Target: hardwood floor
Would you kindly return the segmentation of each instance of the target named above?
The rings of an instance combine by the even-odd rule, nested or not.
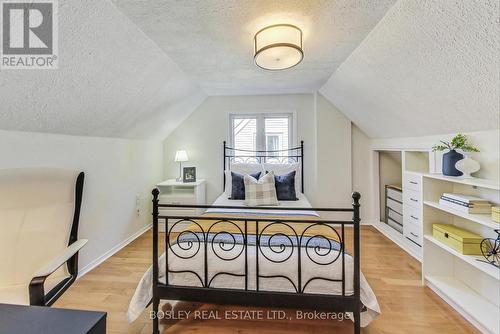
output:
[[[474,328],[449,306],[429,289],[420,285],[420,264],[373,228],[368,226],[361,229],[362,255],[361,264],[362,270],[378,298],[382,314],[366,328],[362,329],[363,334],[440,333],[478,333]],[[125,316],[131,296],[144,272],[150,264],[152,241],[149,231],[76,282],[60,299],[54,306],[56,307],[108,311],[108,334],[123,333],[151,333],[151,322],[146,311],[133,324],[128,324]],[[267,334],[290,333],[352,333],[352,325],[351,321],[322,320],[198,320],[191,317],[186,320],[162,322],[168,326],[162,333],[254,333]],[[249,308],[209,305],[197,305],[202,310],[219,310],[221,315],[226,309],[249,310],[257,310]],[[295,315],[295,310],[288,310],[286,315]]]

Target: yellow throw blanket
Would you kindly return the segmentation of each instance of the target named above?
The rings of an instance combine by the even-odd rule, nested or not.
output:
[[[322,236],[332,240],[341,242],[339,236],[333,226],[325,224],[319,225],[313,225],[317,222],[321,222],[321,218],[314,216],[253,216],[243,217],[236,214],[220,214],[204,213],[195,223],[191,222],[185,230],[192,232],[202,232],[200,226],[206,233],[210,228],[210,233],[227,232],[233,234],[239,234],[245,231],[245,221],[232,221],[231,218],[247,218],[247,234],[263,234],[267,235],[282,234],[289,236],[295,236],[295,233],[299,238],[302,234],[309,237]],[[227,219],[230,222],[223,222],[213,225],[217,220],[203,219],[203,217],[214,217]],[[306,222],[302,223],[286,223],[287,220],[298,220],[311,221],[311,223]],[[277,221],[286,221],[283,223],[274,223]],[[259,220],[258,229],[257,224],[255,220]]]

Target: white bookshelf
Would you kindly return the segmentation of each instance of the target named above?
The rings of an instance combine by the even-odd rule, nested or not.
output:
[[[470,186],[477,187],[494,190],[500,190],[500,185],[499,181],[477,178],[466,178],[447,176],[440,174],[424,174],[425,177],[434,179],[438,180],[447,181],[456,184],[460,184]]]
[[[430,206],[432,207],[448,213],[454,215],[485,226],[492,229],[496,229],[500,228],[500,224],[495,222],[491,220],[491,215],[487,214],[470,214],[442,205],[437,202],[431,201],[424,201],[424,205]]]
[[[422,231],[423,237],[422,254],[422,281],[459,312],[483,333],[500,333],[500,269],[487,263],[478,261],[482,256],[463,255],[432,237],[432,225],[436,223],[452,224],[479,234],[485,237],[496,238],[496,233],[492,230],[500,228],[500,224],[492,221],[490,214],[470,214],[439,204],[439,199],[443,192],[452,192],[478,196],[487,199],[497,205],[500,201],[500,185],[495,181],[474,178],[470,179],[465,179],[433,174],[423,174],[422,190],[423,202]]]
[[[494,278],[500,282],[500,271],[493,266],[487,263],[478,260],[484,260],[483,256],[465,255],[458,252],[452,248],[444,244],[436,239],[430,235],[425,235],[424,238],[449,253],[463,261],[473,266],[479,270]]]
[[[500,182],[476,178],[467,179],[458,177],[451,177],[436,173],[441,172],[441,157],[428,150],[390,149],[401,152],[401,170],[403,194],[403,234],[398,233],[383,222],[373,224],[378,230],[420,261],[422,265],[422,283],[430,288],[483,333],[500,334],[500,269],[487,263],[478,261],[482,256],[463,255],[432,237],[432,225],[436,223],[452,224],[486,237],[497,238],[494,229],[500,229],[500,224],[493,221],[490,214],[470,214],[439,204],[439,199],[444,192],[472,195],[484,198],[497,205],[500,203]],[[379,190],[376,195],[380,194],[384,175],[380,169],[379,156],[385,148],[374,148],[375,165],[374,177],[378,182]],[[376,196],[374,205],[380,205],[381,196]]]

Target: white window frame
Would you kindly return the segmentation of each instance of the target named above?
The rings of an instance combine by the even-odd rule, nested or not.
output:
[[[289,120],[288,125],[289,123],[289,148],[297,147],[297,117],[295,111],[261,111],[259,112],[232,112],[228,113],[228,129],[227,134],[229,146],[234,148],[233,122],[235,118],[242,118],[246,117],[251,118],[256,118],[257,120],[256,124],[257,128],[256,150],[266,150],[265,127],[265,118],[282,118],[287,117]]]

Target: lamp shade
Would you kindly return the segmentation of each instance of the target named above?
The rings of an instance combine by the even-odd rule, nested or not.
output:
[[[187,152],[184,150],[177,150],[175,156],[175,162],[183,162],[188,161],[188,159]]]
[[[303,58],[302,31],[296,26],[288,24],[278,24],[263,28],[255,34],[254,41],[255,52],[254,57],[255,64],[261,68],[268,70],[282,70],[290,68],[301,62]]]

